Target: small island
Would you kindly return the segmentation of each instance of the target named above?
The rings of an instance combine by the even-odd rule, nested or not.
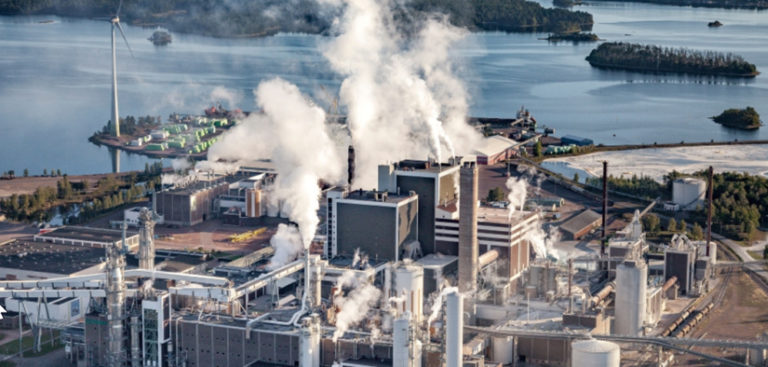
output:
[[[147,39],[152,42],[156,46],[163,46],[167,45],[172,42],[172,37],[170,33],[166,31],[158,29],[154,32],[151,37]]]
[[[563,41],[569,41],[574,43],[585,42],[595,42],[600,40],[596,34],[583,32],[575,32],[571,33],[557,33],[549,35],[546,39],[548,41],[557,43]]]
[[[699,51],[682,48],[663,48],[658,46],[616,42],[605,42],[592,51],[586,59],[593,67],[656,73],[680,73],[745,78],[753,78],[759,74],[755,65],[748,62],[738,55],[709,51]]]
[[[708,27],[713,28],[714,26],[714,28],[723,26],[723,24],[718,20],[714,20],[716,21],[710,22],[708,23]]]
[[[759,115],[753,107],[748,106],[744,109],[728,109],[719,115],[711,117],[715,122],[727,127],[745,130],[757,130],[762,124]]]

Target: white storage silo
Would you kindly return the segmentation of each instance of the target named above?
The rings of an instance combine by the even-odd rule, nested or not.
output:
[[[421,266],[410,263],[400,263],[394,267],[394,290],[395,296],[403,299],[403,309],[399,310],[401,312],[410,312],[413,322],[419,324],[422,320],[423,310],[424,272]]]
[[[641,260],[627,260],[617,266],[616,273],[615,327],[614,333],[620,335],[629,335],[634,336],[641,335],[645,319],[646,309],[647,277],[647,265]]]
[[[457,290],[446,295],[446,326],[445,343],[446,357],[446,367],[461,367],[463,364],[463,297]]]
[[[593,367],[620,367],[620,349],[618,345],[613,343],[599,340],[589,339],[590,340],[575,341],[571,343],[572,354],[571,359],[571,367],[582,367],[586,366]]]
[[[673,181],[673,202],[679,205],[682,210],[694,209],[699,205],[703,205],[706,198],[707,185],[704,180],[696,178],[682,178]]]
[[[395,320],[393,324],[393,367],[417,367],[421,366],[421,351],[416,338],[413,334],[413,328],[411,328],[411,316],[408,311]]]
[[[492,339],[492,343],[493,361],[500,363],[503,365],[511,365],[514,361],[514,338],[510,336],[502,337],[497,337],[493,336]]]

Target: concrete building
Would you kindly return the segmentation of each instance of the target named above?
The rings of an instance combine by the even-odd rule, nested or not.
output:
[[[589,209],[587,209],[564,222],[559,228],[563,232],[565,240],[579,240],[588,234],[594,229],[599,227],[601,224],[601,215]]]
[[[72,226],[64,226],[54,230],[33,236],[35,242],[47,242],[51,243],[90,247],[97,247],[104,248],[114,246],[123,247],[122,241],[123,231],[119,230]],[[135,232],[126,232],[126,247],[131,249],[139,245],[139,235]]]
[[[492,250],[498,251],[498,275],[513,280],[519,277],[530,265],[531,249],[530,242],[524,238],[537,222],[538,218],[537,213],[525,212],[517,212],[510,218],[507,209],[480,207],[477,210],[477,240],[480,255]],[[438,253],[455,256],[459,256],[459,221],[454,219],[437,219],[435,228],[436,234],[436,248]]]
[[[379,261],[396,261],[417,256],[420,251],[417,243],[420,231],[418,211],[419,197],[415,194],[398,195],[394,193],[358,190],[348,193],[343,190],[332,190],[327,193],[327,241],[326,248],[328,257],[343,256],[352,257],[357,249],[370,258]]]
[[[445,163],[440,164],[428,161],[419,161],[405,160],[395,164],[383,165],[379,166],[379,191],[408,193],[413,190],[418,196],[418,240],[420,244],[422,253],[425,255],[437,252],[435,241],[435,221],[441,208],[451,207],[455,208],[457,204],[458,194],[457,190],[459,169],[458,160],[447,164]],[[449,211],[456,215],[454,219],[458,218],[458,210]]]
[[[221,195],[226,194],[229,187],[229,184],[222,180],[212,180],[208,181],[199,181],[188,185],[184,187],[164,191],[157,193],[156,197],[157,201],[156,206],[158,213],[163,216],[166,224],[184,226],[192,226],[200,223],[215,216],[215,200]]]
[[[666,281],[673,277],[677,277],[677,281],[682,294],[688,294],[692,289],[695,279],[695,271],[696,253],[694,249],[680,248],[666,248],[664,254],[665,258],[664,263],[664,280]]]

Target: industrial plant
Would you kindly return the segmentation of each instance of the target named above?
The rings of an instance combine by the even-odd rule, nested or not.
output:
[[[0,294],[8,311],[3,324],[31,324],[37,349],[43,344],[42,336],[55,331],[61,335],[69,361],[76,366],[452,366],[676,366],[678,355],[692,355],[708,364],[739,365],[765,363],[768,341],[715,340],[686,337],[709,314],[724,292],[718,286],[717,246],[711,241],[692,241],[680,234],[661,249],[650,249],[640,219],[644,213],[636,211],[628,225],[609,238],[605,235],[606,195],[603,215],[577,213],[570,222],[581,222],[580,227],[601,231],[602,244],[592,255],[551,251],[556,244],[542,235],[543,211],[480,205],[478,165],[472,157],[455,157],[446,162],[407,160],[378,166],[378,187],[371,190],[325,187],[321,199],[324,222],[309,248],[281,262],[274,244],[231,262],[207,263],[205,257],[154,249],[156,221],[186,227],[218,215],[258,221],[280,216],[281,207],[267,209],[265,202],[276,173],[266,169],[243,168],[236,175],[188,181],[154,195],[152,207],[128,211],[121,230],[64,227],[34,236],[33,240],[0,245]],[[741,362],[694,350],[694,345],[738,350],[746,358]],[[583,236],[580,230],[567,229],[572,237]],[[138,232],[127,231],[129,218]]]

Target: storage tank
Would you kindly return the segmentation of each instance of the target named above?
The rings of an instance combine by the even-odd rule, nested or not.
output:
[[[571,367],[582,367],[586,366],[593,367],[620,367],[620,349],[618,345],[613,343],[599,340],[590,339],[588,340],[574,341],[571,345],[572,352],[571,361]]]
[[[503,365],[511,365],[514,361],[514,338],[510,336],[504,337],[492,337],[492,343],[493,361],[499,363]]]
[[[697,205],[703,205],[706,197],[706,192],[707,186],[705,181],[697,178],[682,178],[677,180],[673,181],[673,202],[679,205],[682,210],[695,209]]]
[[[642,260],[627,260],[617,266],[616,275],[615,327],[614,333],[620,335],[629,335],[634,336],[641,335],[645,318],[646,310],[647,266]]]
[[[422,322],[423,308],[424,271],[421,266],[410,263],[400,262],[394,269],[394,279],[395,283],[394,288],[395,297],[400,297],[404,300],[403,307],[399,312],[410,312],[413,322],[418,323]]]

